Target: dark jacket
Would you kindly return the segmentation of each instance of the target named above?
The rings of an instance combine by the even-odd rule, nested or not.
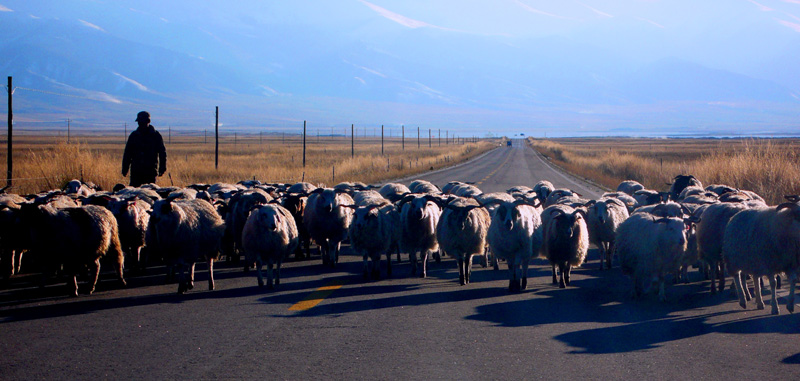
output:
[[[123,176],[127,174],[129,166],[131,173],[131,177],[150,177],[155,178],[156,174],[161,175],[166,171],[166,152],[162,137],[158,131],[150,124],[145,128],[138,128],[130,134],[123,154],[122,171]]]

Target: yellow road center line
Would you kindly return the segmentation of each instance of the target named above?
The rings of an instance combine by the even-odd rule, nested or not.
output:
[[[319,288],[310,294],[303,300],[293,305],[288,309],[291,311],[305,311],[311,309],[317,305],[334,291],[340,288],[345,284],[345,280],[333,280],[325,286]]]

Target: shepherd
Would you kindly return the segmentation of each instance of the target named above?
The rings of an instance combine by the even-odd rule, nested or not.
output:
[[[166,151],[162,136],[150,123],[150,114],[146,111],[142,111],[137,114],[136,122],[140,126],[131,133],[127,141],[123,156],[122,165],[122,175],[126,177],[130,168],[130,185],[134,187],[138,187],[144,184],[156,182],[156,176],[162,176],[166,171]]]

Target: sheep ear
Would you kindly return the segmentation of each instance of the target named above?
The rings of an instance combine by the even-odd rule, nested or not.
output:
[[[564,212],[560,209],[555,209],[550,212],[550,216],[555,219],[558,218],[562,217],[564,214]]]
[[[789,201],[793,203],[798,203],[796,202],[800,201],[800,195],[785,195],[784,198]]]
[[[310,192],[310,194],[321,194],[325,189],[326,188],[319,187]]]

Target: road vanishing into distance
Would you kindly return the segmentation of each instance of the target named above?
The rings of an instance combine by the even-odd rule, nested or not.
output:
[[[800,316],[787,313],[785,306],[786,287],[780,291],[781,315],[771,316],[767,310],[740,309],[729,289],[711,296],[708,284],[696,270],[689,271],[692,283],[667,286],[667,302],[661,304],[653,294],[637,300],[629,299],[631,283],[618,268],[599,271],[597,253],[591,250],[588,263],[573,271],[572,286],[563,290],[550,283],[550,266],[538,259],[529,270],[528,289],[520,293],[508,293],[505,265],[498,271],[475,264],[470,285],[460,287],[454,258],[429,263],[428,278],[411,277],[407,254],[394,268],[394,278],[377,281],[363,281],[361,258],[346,251],[337,269],[323,268],[319,255],[304,261],[290,261],[283,266],[280,289],[272,292],[257,287],[256,275],[220,261],[215,267],[217,290],[207,291],[207,266],[198,263],[194,290],[178,296],[176,284],[163,285],[164,267],[152,267],[146,276],[128,277],[128,288],[118,289],[111,273],[104,272],[95,295],[66,298],[63,283],[37,289],[34,276],[14,278],[0,293],[0,379],[398,379],[409,380],[444,379],[792,379],[800,379]],[[473,182],[485,192],[504,191],[514,185],[532,186],[543,178],[593,199],[603,191],[556,170],[532,150],[516,140],[513,147],[502,147],[464,165],[418,177],[442,185],[451,180]]]

